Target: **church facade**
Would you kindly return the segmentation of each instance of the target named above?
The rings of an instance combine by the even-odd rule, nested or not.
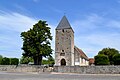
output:
[[[71,26],[66,17],[67,16],[63,16],[63,17],[60,22],[56,28],[55,44],[55,66],[88,66],[89,64],[88,58],[84,52],[80,49],[74,45],[74,32]]]

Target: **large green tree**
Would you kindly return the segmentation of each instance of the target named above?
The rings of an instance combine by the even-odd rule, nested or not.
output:
[[[120,54],[115,54],[113,57],[114,65],[120,65]]]
[[[119,51],[113,48],[103,48],[102,50],[97,53],[99,54],[95,56],[95,64],[98,65],[99,65],[100,62],[100,65],[105,65],[103,63],[107,61],[109,61],[110,66],[111,65],[114,65],[116,61],[117,59],[118,61],[118,55],[116,54],[119,54]],[[116,56],[115,57],[115,55],[116,55]],[[106,58],[105,59],[105,57],[106,57]],[[104,58],[104,59],[103,60],[103,58]],[[107,60],[107,58],[108,58],[108,59]]]
[[[107,56],[103,54],[98,54],[100,55],[95,56],[95,65],[109,65],[110,63],[109,64],[109,60],[108,56]]]
[[[52,53],[51,45],[50,44],[50,40],[52,40],[52,37],[50,31],[50,27],[48,27],[48,23],[47,25],[46,21],[44,21],[40,20],[39,22],[32,26],[34,27],[26,32],[22,32],[21,35],[21,36],[23,40],[23,45],[22,49],[24,50],[23,56],[28,57],[29,57],[33,58],[35,66],[36,65],[41,65],[42,58],[48,56],[50,56]]]
[[[119,54],[119,51],[113,48],[105,48],[101,50],[101,52],[100,50],[98,54],[103,54],[107,56],[108,56],[110,64],[113,65],[114,64],[113,57],[115,54]]]

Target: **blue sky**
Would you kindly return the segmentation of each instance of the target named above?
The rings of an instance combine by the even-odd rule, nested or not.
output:
[[[20,58],[23,51],[21,50],[22,44],[22,40],[20,36],[20,33],[27,30],[32,27],[32,25],[38,22],[38,20],[46,20],[49,25],[51,28],[51,32],[53,37],[53,41],[51,43],[53,49],[54,49],[55,35],[55,29],[64,14],[65,14],[69,21],[75,33],[74,35],[75,37],[75,45],[82,49],[86,54],[89,57],[94,57],[98,52],[99,51],[106,47],[110,47],[115,48],[120,51],[120,4],[120,0],[1,0],[0,3],[0,54],[7,57],[15,57]]]

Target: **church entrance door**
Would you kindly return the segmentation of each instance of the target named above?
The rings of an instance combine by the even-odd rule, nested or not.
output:
[[[66,62],[65,59],[62,59],[61,62],[61,66],[66,66]]]

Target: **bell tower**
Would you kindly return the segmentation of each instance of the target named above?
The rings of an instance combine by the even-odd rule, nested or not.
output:
[[[66,17],[67,16],[63,16],[63,17],[58,25],[56,29],[55,44],[55,66],[74,66],[75,65],[74,58],[74,32]]]

